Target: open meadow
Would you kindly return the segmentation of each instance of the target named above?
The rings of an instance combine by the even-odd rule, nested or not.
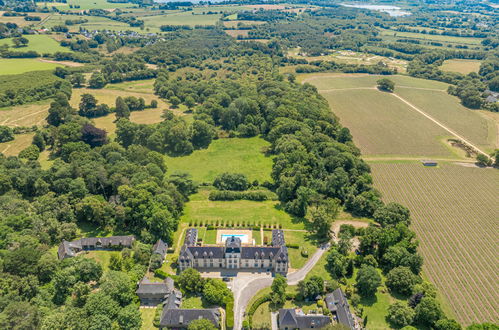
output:
[[[269,142],[257,137],[253,138],[226,138],[214,140],[207,149],[197,150],[190,155],[182,157],[166,157],[166,164],[170,173],[179,172],[186,172],[191,174],[193,179],[198,182],[207,182],[211,184],[217,175],[226,172],[244,173],[250,181],[257,180],[261,183],[267,180],[270,181],[270,175],[272,164],[272,158],[265,155],[264,152],[269,146]]]
[[[27,46],[18,48],[14,47],[12,40],[13,38],[0,39],[0,46],[4,45],[8,45],[11,51],[24,51],[22,52],[31,51],[35,51],[40,54],[60,52],[73,52],[68,48],[61,46],[58,42],[47,35],[27,35],[23,36],[30,41]]]
[[[460,44],[467,45],[472,45],[479,46],[483,39],[481,38],[464,37],[452,36],[433,34],[428,34],[412,32],[404,32],[389,30],[381,29],[381,36],[387,37],[415,39],[440,42]]]
[[[43,62],[38,59],[12,59],[0,58],[0,75],[5,75],[18,74],[31,71],[47,70],[51,70],[60,65],[55,63]]]
[[[34,133],[27,133],[25,134],[21,134],[15,135],[15,139],[11,141],[7,142],[0,143],[0,153],[6,156],[18,156],[19,152],[31,145]]]
[[[425,168],[420,163],[398,164],[389,164],[373,163],[372,167],[375,185],[383,194],[385,202],[395,201],[407,206],[412,213],[412,226],[415,230],[420,241],[420,250],[424,258],[424,273],[439,288],[439,292],[446,297],[453,310],[457,320],[465,324],[488,321],[495,322],[499,321],[499,262],[497,252],[497,233],[499,229],[499,207],[497,199],[499,195],[499,173],[494,169],[473,168],[447,163],[440,164],[438,168]]]
[[[441,70],[446,71],[456,72],[464,74],[467,74],[473,72],[478,72],[480,67],[481,61],[477,60],[456,59],[452,59],[450,60],[445,60],[441,66],[440,67]]]

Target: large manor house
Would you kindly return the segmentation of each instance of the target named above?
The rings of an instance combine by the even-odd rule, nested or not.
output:
[[[277,273],[287,275],[289,264],[288,251],[285,242],[283,230],[272,230],[272,241],[270,246],[262,246],[244,245],[239,237],[233,236],[227,238],[225,245],[209,246],[197,246],[197,239],[198,233],[197,229],[191,228],[186,231],[186,236],[178,259],[180,271],[182,271],[188,268],[195,268],[202,271],[208,269],[235,269],[244,271],[246,269],[250,271],[258,270]]]

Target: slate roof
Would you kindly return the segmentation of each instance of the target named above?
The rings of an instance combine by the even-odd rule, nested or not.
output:
[[[164,301],[163,305],[163,309],[179,309],[182,301],[182,294],[179,290],[175,289],[170,292],[168,298]]]
[[[241,253],[241,258],[244,259],[267,259],[271,258],[274,259],[276,255],[278,255],[281,249],[282,248],[276,247],[243,247]]]
[[[240,248],[242,243],[240,238],[238,237],[232,236],[228,238],[227,237],[225,244],[227,252],[234,252],[239,253]]]
[[[206,319],[210,321],[217,327],[219,327],[219,321],[220,315],[218,309],[164,309],[160,322],[160,327],[186,328],[190,322],[199,319]]]
[[[278,229],[274,229],[273,231],[272,229],[272,246],[277,247],[279,247],[285,245],[284,233],[283,231]]]
[[[197,242],[198,230],[194,228],[190,228],[186,230],[186,233],[184,241],[184,245],[191,246],[195,246]]]
[[[174,282],[171,278],[167,278],[162,282],[152,282],[148,279],[145,276],[140,282],[138,287],[135,293],[142,299],[150,299],[155,298],[157,299],[164,298],[174,290]]]
[[[343,292],[340,288],[339,288],[334,291],[326,296],[325,300],[327,307],[332,313],[336,314],[337,320],[340,323],[350,328],[351,329],[355,329],[355,323],[349,307],[348,301]]]
[[[297,313],[296,309],[280,309],[278,318],[279,324],[280,329],[284,328],[297,329],[304,329],[321,328],[332,322],[330,316],[312,314],[308,315],[301,313]]]
[[[220,259],[224,257],[224,247],[220,246],[199,246],[195,247],[187,247],[188,250],[192,255],[195,259],[212,258]]]
[[[161,255],[163,258],[165,257],[167,253],[168,245],[160,239],[153,245],[152,253]]]
[[[70,242],[63,240],[59,246],[58,251],[58,255],[59,259],[63,259],[67,257],[74,257],[76,253],[88,247],[99,248],[103,248],[115,246],[131,247],[135,239],[135,236],[113,236],[109,237],[96,237],[84,238]]]

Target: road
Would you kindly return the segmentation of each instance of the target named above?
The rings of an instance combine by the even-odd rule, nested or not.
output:
[[[271,286],[273,279],[270,274],[239,274],[233,281],[231,287],[234,294],[234,329],[238,330],[242,328],[242,324],[248,303],[254,295],[264,288]],[[329,244],[320,247],[301,269],[287,275],[289,285],[296,285],[299,281],[303,280],[310,271],[329,248]]]

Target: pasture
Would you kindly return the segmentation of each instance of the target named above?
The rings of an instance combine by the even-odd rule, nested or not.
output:
[[[381,29],[381,36],[386,36],[399,38],[403,37],[411,39],[418,39],[423,40],[440,42],[449,43],[456,43],[460,44],[469,45],[479,46],[483,39],[479,38],[463,37],[452,36],[442,35],[436,35],[419,33],[413,32],[402,32],[390,30]]]
[[[78,11],[90,9],[102,9],[113,10],[117,8],[132,8],[137,6],[135,4],[127,3],[109,2],[105,0],[67,0],[67,3],[59,3],[56,5],[58,9],[63,10],[71,10]],[[80,6],[77,8],[70,8],[70,5],[75,5]],[[46,3],[50,7],[55,5],[51,3]]]
[[[269,142],[257,137],[252,138],[226,138],[214,140],[207,149],[197,150],[190,155],[181,157],[165,157],[165,161],[168,168],[169,173],[182,172],[190,173],[195,181],[212,183],[216,176],[225,172],[233,172],[242,173],[246,175],[250,181],[257,180],[261,183],[267,180],[270,181],[270,175],[272,164],[272,158],[265,156],[264,152],[269,146]]]
[[[355,64],[374,65],[381,61],[386,64],[391,68],[396,68],[400,72],[406,72],[407,62],[408,61],[381,56],[368,53],[364,53],[351,51],[340,50],[335,52],[331,54],[319,56],[305,56],[300,53],[300,48],[295,48],[288,51],[288,56],[296,58],[305,59],[310,62],[311,61],[323,60],[324,61],[333,61],[338,63],[351,64]]]
[[[7,23],[14,23],[18,25],[19,27],[23,27],[31,25],[38,25],[51,14],[47,13],[39,13],[41,12],[34,13],[30,13],[29,16],[36,16],[41,17],[42,21],[26,21],[23,16],[2,16],[4,12],[5,11],[0,11],[0,23],[6,24]]]
[[[97,30],[102,30],[104,29],[114,31],[129,30],[133,31],[140,32],[140,28],[136,27],[130,27],[129,24],[109,19],[109,18],[93,16],[85,16],[81,17],[89,21],[85,23],[72,25],[68,26],[70,32],[77,32],[82,27],[90,31]],[[69,19],[74,19],[79,18],[72,15],[68,15],[54,14],[42,25],[48,28],[58,25],[65,25],[65,21]]]
[[[481,61],[477,60],[454,59],[450,60],[445,60],[441,66],[440,67],[441,70],[445,71],[456,72],[464,74],[467,74],[473,72],[478,72],[480,67]]]
[[[0,124],[12,127],[19,126],[26,126],[41,125],[45,124],[45,120],[49,106],[50,102],[48,99],[43,101],[21,105],[3,108],[0,108]]]
[[[29,133],[25,134],[14,135],[15,139],[11,141],[7,142],[0,143],[0,153],[6,156],[18,156],[19,152],[31,145],[34,133]]]
[[[37,59],[10,59],[0,58],[0,75],[20,74],[21,73],[32,71],[47,70],[51,70],[60,65],[53,63],[43,62]]]
[[[467,325],[473,322],[497,322],[499,318],[499,283],[498,279],[499,265],[497,257],[497,239],[499,212],[497,200],[499,193],[499,174],[497,170],[463,166],[449,163],[441,163],[438,168],[425,168],[419,163],[388,164],[372,163],[374,184],[383,194],[385,202],[399,202],[408,207],[412,215],[412,227],[416,232],[420,241],[420,251],[424,258],[424,273],[429,280],[437,285],[440,292],[453,309],[455,319]]]
[[[35,51],[39,53],[39,54],[61,52],[71,52],[70,48],[63,47],[54,39],[47,35],[24,35],[23,37],[27,38],[30,41],[26,47],[15,48],[11,38],[1,39],[0,42],[0,46],[5,45],[9,46],[9,50],[14,51],[20,51],[24,52],[29,51]]]

